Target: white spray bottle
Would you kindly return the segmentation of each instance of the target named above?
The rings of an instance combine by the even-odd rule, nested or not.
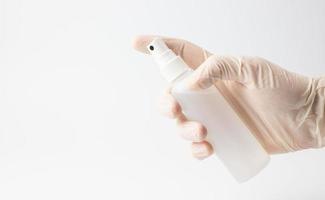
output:
[[[150,53],[159,66],[161,74],[168,82],[172,83],[172,94],[180,104],[183,112],[189,120],[194,120],[200,122],[206,127],[208,132],[207,141],[211,143],[217,155],[238,182],[243,182],[251,178],[263,169],[267,164],[270,158],[268,154],[240,119],[224,98],[214,86],[204,90],[196,91],[192,91],[184,87],[183,80],[190,76],[193,71],[184,61],[171,50],[166,45],[160,38],[155,38],[147,47]]]

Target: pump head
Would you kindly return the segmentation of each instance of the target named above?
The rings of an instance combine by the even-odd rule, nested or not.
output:
[[[170,49],[168,47],[163,40],[159,38],[155,38],[147,47],[148,50],[153,57],[154,59],[157,63],[159,65],[160,71],[163,76],[168,82],[172,82],[174,80],[179,76],[186,71],[190,69],[185,62]]]

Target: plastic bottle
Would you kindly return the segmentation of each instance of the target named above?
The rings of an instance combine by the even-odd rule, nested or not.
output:
[[[150,53],[158,64],[162,75],[168,82],[172,83],[172,94],[180,104],[185,115],[190,120],[194,120],[200,122],[206,127],[208,132],[207,141],[211,143],[217,155],[226,167],[238,182],[244,182],[257,174],[266,166],[270,158],[268,154],[253,135],[251,133],[228,103],[214,86],[204,90],[196,91],[192,91],[186,88],[183,80],[190,76],[193,70],[189,68],[185,62],[171,50],[166,45],[160,38],[155,38],[147,47]]]

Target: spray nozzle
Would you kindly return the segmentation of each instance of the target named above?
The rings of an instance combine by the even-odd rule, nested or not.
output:
[[[168,47],[165,43],[161,38],[155,38],[147,47],[148,50],[155,60],[159,66],[161,72],[164,78],[168,80],[169,82],[172,81],[181,74],[188,70],[188,68],[184,61],[178,56],[170,49]]]
[[[161,55],[167,51],[171,51],[170,50],[165,43],[161,38],[155,38],[147,47],[148,51],[149,49],[150,54],[154,56],[158,56]]]

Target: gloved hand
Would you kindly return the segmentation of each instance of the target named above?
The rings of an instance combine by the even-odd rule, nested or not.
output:
[[[184,40],[169,38],[163,38],[169,48],[182,57],[191,68],[196,69],[192,76],[188,78],[187,82],[190,89],[197,90],[207,88],[214,85],[226,99],[249,129],[255,136],[268,153],[272,154],[277,153],[282,153],[310,148],[318,148],[324,146],[325,124],[324,114],[325,96],[325,79],[320,77],[318,78],[312,78],[297,74],[286,70],[277,65],[259,57],[238,57],[213,55],[200,47]],[[160,111],[166,116],[177,119],[180,135],[186,139],[192,141],[192,152],[194,157],[202,159],[212,154],[213,150],[210,144],[204,140],[208,132],[203,125],[198,122],[187,120],[183,114],[180,106],[167,89],[160,101]],[[134,41],[134,48],[144,53],[148,53],[146,47],[156,36],[139,36]]]

